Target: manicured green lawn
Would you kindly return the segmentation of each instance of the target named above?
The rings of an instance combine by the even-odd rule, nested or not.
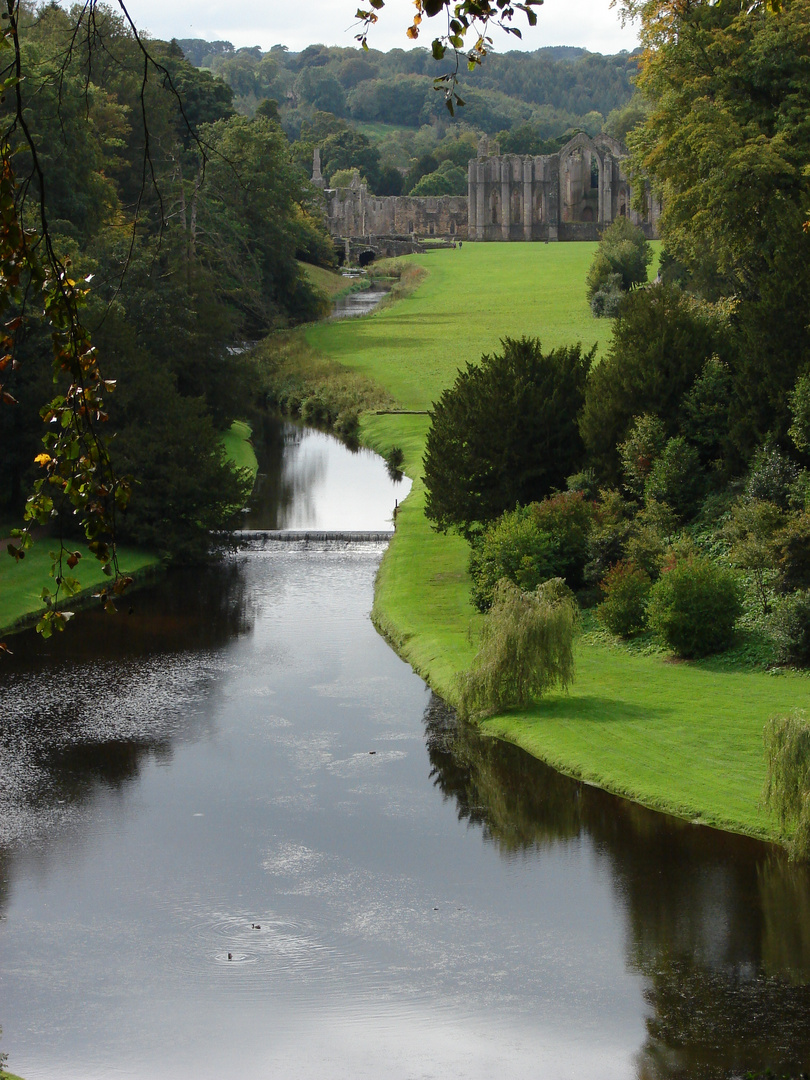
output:
[[[590,244],[466,244],[460,248],[407,257],[422,264],[431,275],[414,294],[366,319],[317,324],[307,331],[308,342],[347,366],[378,380],[407,409],[426,409],[453,380],[458,369],[485,352],[496,351],[503,336],[537,335],[547,347],[582,341],[584,345],[606,344],[611,325],[592,318],[585,294],[585,276],[596,245]]]
[[[513,741],[564,772],[679,816],[758,836],[775,838],[777,829],[759,805],[765,767],[761,731],[768,716],[808,703],[810,679],[802,675],[713,670],[711,663],[676,663],[661,655],[643,655],[596,641],[586,634],[577,651],[577,678],[569,695],[552,694],[528,711],[487,720],[482,729]],[[584,298],[584,280],[593,245],[469,245],[461,249],[416,257],[431,273],[414,296],[367,319],[312,328],[308,339],[331,356],[379,380],[407,409],[427,408],[462,363],[492,349],[502,335],[538,334],[547,346],[578,340],[606,345],[610,324],[593,321]],[[374,620],[399,651],[442,696],[454,701],[456,674],[471,662],[479,617],[468,602],[467,547],[458,537],[435,534],[423,516],[424,489],[419,478],[428,420],[425,416],[365,415],[362,428],[363,441],[382,452],[397,444],[405,451],[405,469],[416,481],[397,518],[397,531],[378,574]]]
[[[50,552],[56,545],[52,539],[40,538],[20,562],[16,562],[4,552],[0,552],[0,632],[4,632],[22,619],[44,610],[41,594],[43,586],[55,587],[50,574]],[[80,580],[84,594],[91,592],[110,579],[105,577],[98,562],[89,552],[84,544],[71,545],[71,550],[80,550],[83,556],[71,574]],[[124,547],[118,551],[121,571],[126,574],[137,575],[158,567],[161,561],[151,553]]]

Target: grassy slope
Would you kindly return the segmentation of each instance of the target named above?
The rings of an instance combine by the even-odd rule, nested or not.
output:
[[[17,563],[0,551],[0,633],[29,624],[44,607],[40,597],[43,585],[54,586],[50,575],[50,552],[55,542],[43,537],[28,551],[24,560]],[[249,468],[255,477],[259,467],[250,441],[251,429],[247,423],[237,420],[223,437],[223,444],[228,455],[237,466]],[[83,556],[73,573],[81,581],[83,593],[91,593],[107,580],[98,562],[89,552],[85,545],[77,544],[74,549],[80,550]],[[161,560],[152,553],[122,546],[119,550],[119,562],[123,573],[139,576],[157,568]]]
[[[775,826],[758,805],[765,770],[761,734],[766,717],[805,702],[810,683],[802,676],[712,670],[712,664],[673,663],[662,656],[639,655],[586,640],[579,645],[577,679],[570,695],[550,695],[529,712],[490,719],[483,730],[511,739],[560,770],[680,816],[759,836],[775,836]],[[537,334],[547,346],[575,340],[605,340],[608,324],[593,322],[584,299],[584,279],[593,245],[471,245],[417,257],[431,274],[416,294],[368,319],[316,327],[307,333],[312,343],[332,356],[382,382],[408,409],[426,409],[463,363],[495,347],[503,334]],[[443,696],[453,700],[455,672],[470,663],[477,618],[467,601],[466,545],[457,538],[432,533],[422,513],[424,492],[418,476],[428,419],[420,416],[370,416],[364,418],[363,439],[378,450],[402,445],[415,488],[398,515],[397,533],[379,572],[375,608],[376,621],[400,652]]]
[[[307,278],[312,285],[326,295],[328,299],[333,300],[342,294],[350,292],[362,287],[367,287],[367,282],[363,279],[353,281],[339,274],[324,268],[305,263],[299,262]]]
[[[226,454],[237,467],[249,469],[255,479],[258,469],[258,464],[254,449],[250,441],[252,430],[249,424],[243,421],[234,421],[229,429],[222,437],[222,441]]]

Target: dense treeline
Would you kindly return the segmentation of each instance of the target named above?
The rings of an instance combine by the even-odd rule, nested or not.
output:
[[[184,39],[178,43],[190,61],[221,76],[233,90],[235,108],[248,116],[271,101],[289,138],[297,141],[300,159],[310,158],[314,145],[323,145],[322,167],[327,182],[347,168],[358,168],[374,192],[380,195],[410,193],[423,176],[431,175],[430,183],[416,194],[463,194],[467,178],[439,169],[445,161],[463,170],[481,132],[499,135],[504,153],[551,153],[575,130],[600,131],[607,117],[624,107],[631,98],[636,58],[626,52],[610,57],[566,47],[490,55],[479,71],[461,74],[459,88],[465,104],[451,123],[442,94],[436,92],[434,80],[444,69],[426,49],[359,52],[352,49],[313,45],[296,54],[279,45],[264,53],[258,48],[234,49],[231,43]],[[458,143],[456,153],[448,149],[447,143]]]
[[[700,1],[676,15],[648,0],[641,7],[647,44],[631,141],[633,169],[663,194],[662,253],[658,280],[637,287],[646,274],[645,242],[624,219],[605,234],[588,279],[593,300],[608,286],[615,295],[613,336],[606,356],[573,383],[536,341],[504,341],[503,353],[468,368],[434,406],[425,462],[428,513],[438,528],[454,527],[472,541],[473,602],[485,611],[502,576],[526,590],[559,576],[594,604],[605,627],[624,637],[648,631],[683,657],[699,656],[738,646],[741,658],[810,666],[810,222],[810,130],[805,122],[810,106],[806,64],[810,49],[810,12],[803,2],[744,10]],[[546,451],[544,471],[536,467],[538,393],[553,407],[556,427],[570,426],[563,475],[553,476],[554,452]],[[528,359],[519,370],[505,372],[516,351]]]
[[[296,257],[329,265],[334,256],[306,175],[292,159],[289,144],[279,124],[266,114],[249,119],[235,113],[232,89],[222,80],[190,64],[176,45],[150,40],[151,67],[144,85],[144,56],[124,20],[110,9],[97,9],[93,29],[81,24],[82,16],[54,5],[24,9],[20,27],[25,118],[37,149],[45,185],[42,191],[19,127],[11,133],[24,222],[40,234],[39,202],[41,198],[52,243],[77,279],[92,275],[92,287],[84,318],[103,361],[104,376],[119,381],[110,403],[111,456],[116,469],[135,478],[134,497],[119,525],[119,538],[189,558],[206,550],[210,530],[221,527],[246,498],[246,481],[224,460],[219,433],[245,411],[247,369],[229,347],[278,327],[319,315],[323,302],[302,273]],[[0,409],[0,453],[3,463],[0,505],[7,520],[18,516],[36,467],[43,427],[37,412],[53,394],[45,325],[30,321],[18,349],[19,367],[5,383],[18,404]],[[1,106],[9,123],[11,102]]]

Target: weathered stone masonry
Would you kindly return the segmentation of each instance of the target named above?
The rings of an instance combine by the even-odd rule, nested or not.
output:
[[[603,134],[592,139],[581,132],[555,155],[539,156],[500,155],[498,145],[482,138],[477,157],[470,161],[468,171],[468,195],[435,197],[378,197],[371,195],[356,173],[350,188],[326,191],[329,232],[335,238],[371,238],[408,241],[433,237],[477,241],[565,241],[598,239],[602,230],[619,216],[627,216],[651,238],[656,238],[660,204],[647,193],[647,212],[640,215],[631,205],[631,188],[620,164],[628,152],[619,142]],[[312,179],[322,187],[319,164],[316,160]]]

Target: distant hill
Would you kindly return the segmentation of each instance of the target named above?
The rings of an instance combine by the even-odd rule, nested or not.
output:
[[[428,49],[377,51],[312,45],[297,53],[278,45],[266,52],[257,47],[235,49],[231,42],[181,38],[178,43],[191,63],[220,75],[233,88],[237,109],[251,115],[263,99],[276,100],[285,127],[293,139],[314,111],[328,113],[351,123],[382,124],[414,129],[427,125],[446,125],[447,117],[441,94],[435,92],[433,80],[447,66],[434,61]],[[554,46],[527,52],[492,53],[473,74],[463,73],[461,94],[467,104],[459,114],[460,121],[490,134],[533,123],[544,138],[555,137],[572,128],[599,130],[607,114],[627,103],[633,94],[632,80],[636,63],[635,54],[624,52],[609,57],[573,46]]]

